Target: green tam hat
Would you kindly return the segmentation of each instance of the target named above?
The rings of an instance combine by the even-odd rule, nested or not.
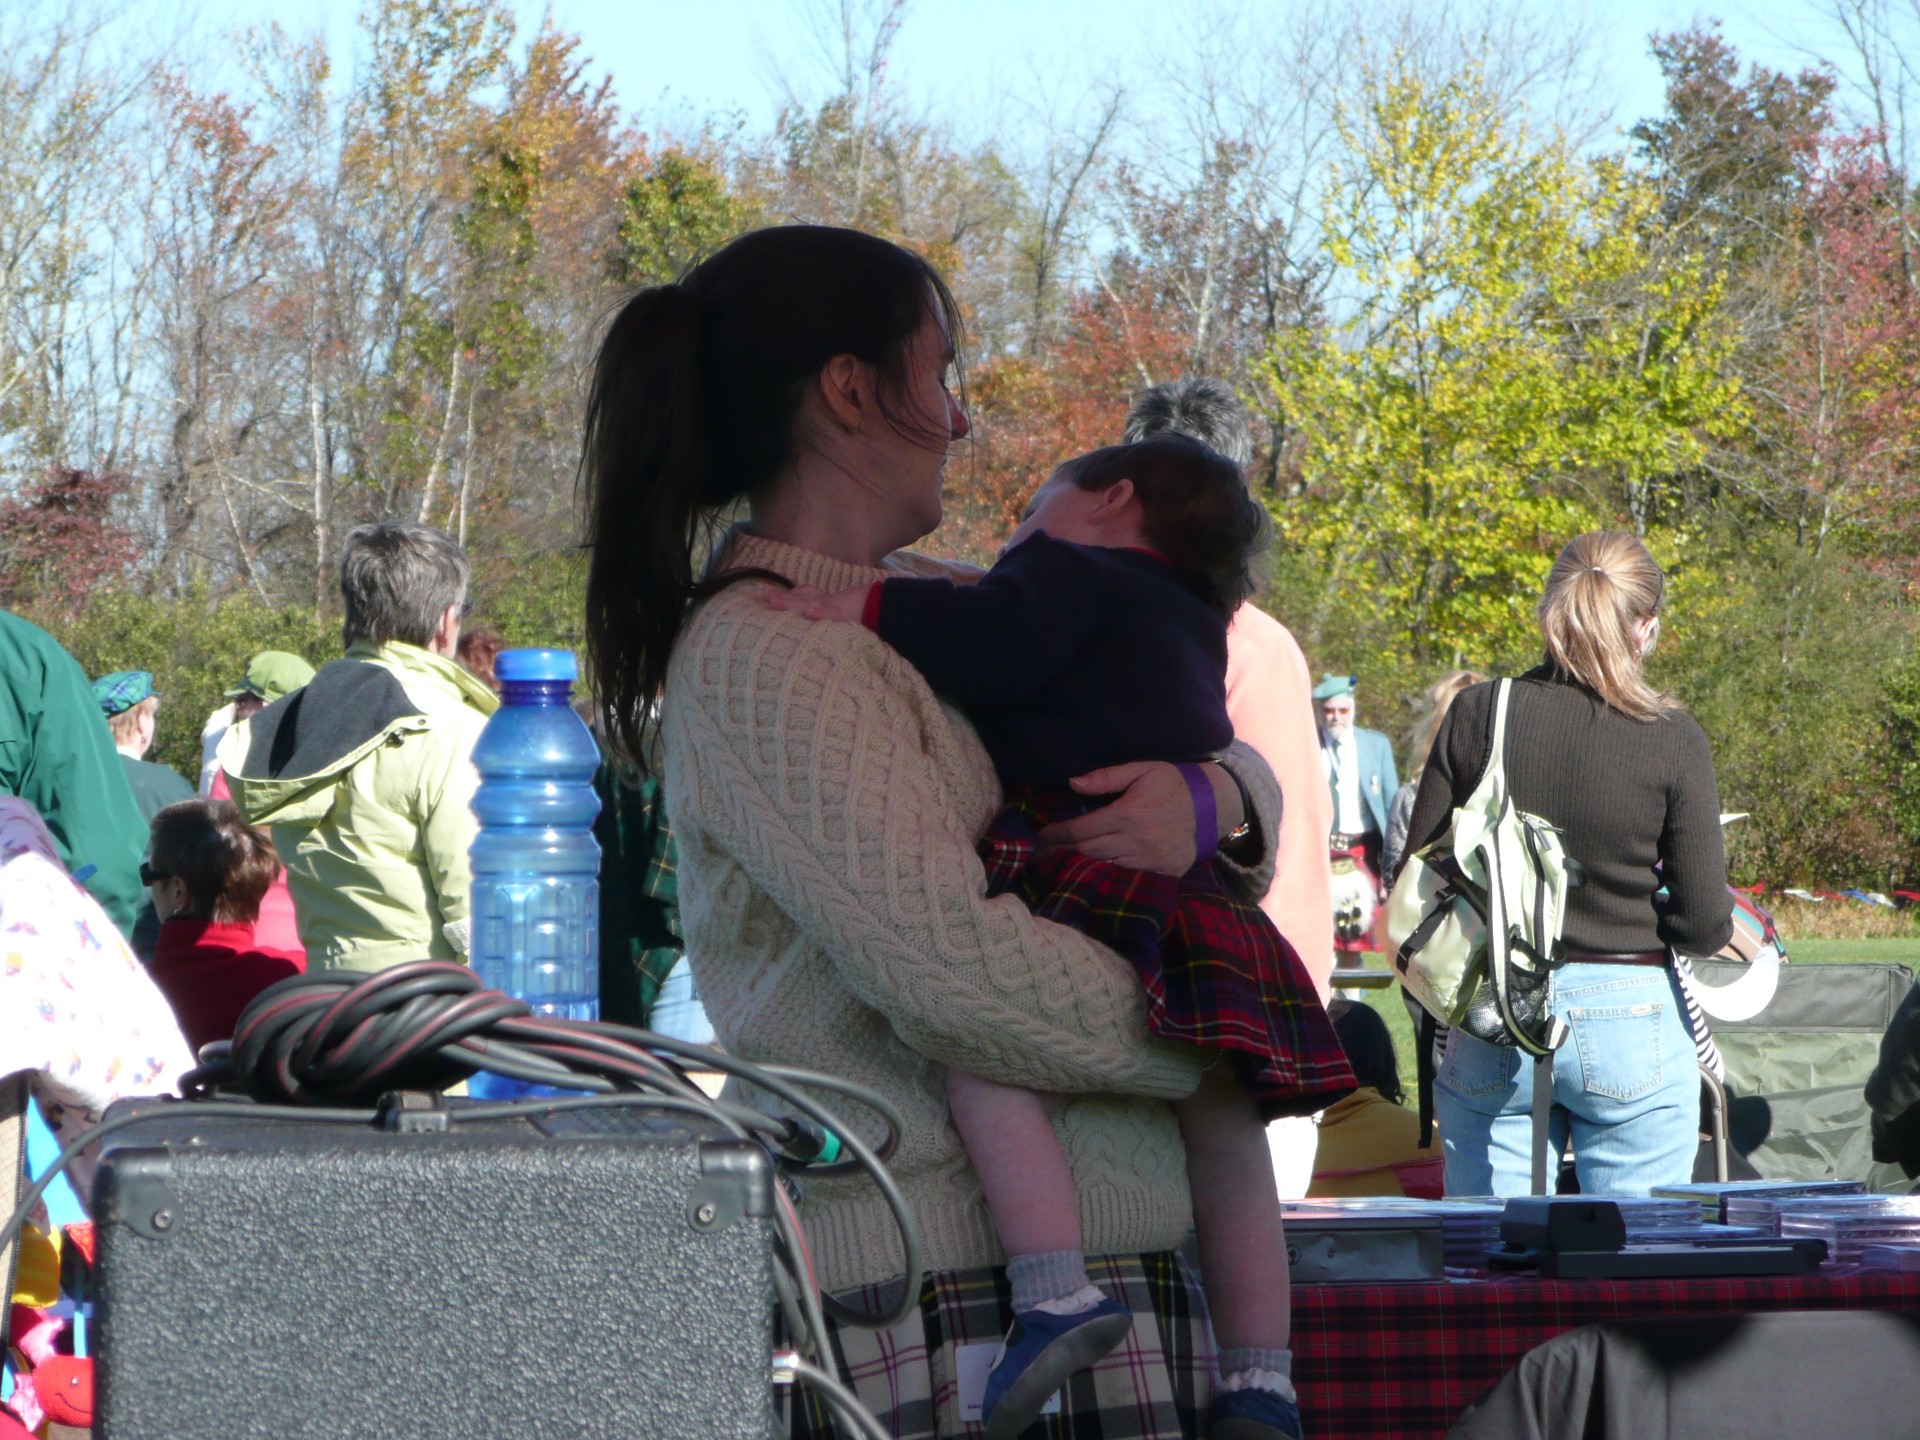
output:
[[[1357,686],[1357,677],[1350,675],[1329,675],[1323,676],[1319,684],[1311,691],[1314,702],[1323,702],[1337,697],[1354,693]]]
[[[92,682],[92,692],[108,718],[122,713],[159,693],[154,689],[152,673],[143,671],[124,671],[107,674]]]
[[[257,654],[250,660],[242,683],[224,692],[226,698],[231,699],[252,695],[271,703],[307,685],[314,676],[314,668],[302,657],[287,652],[265,651]]]

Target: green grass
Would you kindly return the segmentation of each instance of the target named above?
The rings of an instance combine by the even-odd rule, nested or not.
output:
[[[1862,938],[1858,939],[1789,939],[1786,943],[1791,963],[1890,962],[1897,962],[1920,968],[1920,939],[1902,938]]]
[[[1859,962],[1901,963],[1920,971],[1920,938],[1859,938],[1855,939],[1788,939],[1787,944],[1791,964],[1821,964]],[[1363,1000],[1382,1015],[1392,1036],[1401,1078],[1410,1105],[1416,1093],[1416,1053],[1413,1027],[1397,983],[1388,989],[1360,991],[1336,989],[1335,994]],[[1384,968],[1384,958],[1369,955],[1366,969]]]

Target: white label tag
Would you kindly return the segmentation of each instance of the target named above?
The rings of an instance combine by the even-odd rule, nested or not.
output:
[[[991,1341],[958,1346],[954,1352],[958,1393],[963,1423],[981,1424],[982,1403],[988,1377],[999,1349],[999,1341]],[[1039,1412],[1042,1416],[1059,1414],[1061,1407],[1061,1395],[1056,1391]]]

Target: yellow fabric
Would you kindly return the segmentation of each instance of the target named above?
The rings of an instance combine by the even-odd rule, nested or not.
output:
[[[1307,1194],[1312,1197],[1397,1196],[1405,1192],[1390,1166],[1438,1157],[1438,1147],[1419,1147],[1419,1119],[1413,1111],[1388,1101],[1374,1087],[1363,1087],[1328,1109],[1321,1118],[1314,1176]]]
[[[22,1229],[12,1297],[12,1303],[35,1308],[48,1308],[58,1303],[60,1296],[60,1257],[56,1242],[37,1226],[29,1223]]]

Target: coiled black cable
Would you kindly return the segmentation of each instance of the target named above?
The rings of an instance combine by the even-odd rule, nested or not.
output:
[[[182,1079],[183,1102],[108,1120],[70,1142],[0,1230],[0,1249],[14,1237],[46,1187],[80,1152],[112,1132],[147,1120],[189,1113],[230,1115],[243,1106],[250,1115],[362,1124],[376,1121],[381,1098],[395,1091],[448,1089],[478,1071],[588,1093],[468,1104],[446,1112],[453,1124],[608,1106],[701,1114],[738,1138],[759,1142],[789,1176],[833,1177],[864,1173],[879,1190],[901,1231],[905,1276],[897,1301],[883,1314],[860,1311],[818,1290],[796,1211],[782,1188],[773,1217],[775,1290],[793,1345],[825,1367],[786,1365],[783,1373],[810,1383],[833,1368],[825,1319],[870,1329],[895,1326],[916,1308],[922,1280],[919,1240],[908,1205],[883,1163],[898,1144],[902,1121],[886,1098],[853,1082],[784,1066],[751,1064],[728,1054],[626,1026],[538,1017],[525,1002],[485,987],[465,965],[419,960],[374,973],[320,970],[279,982],[256,997],[239,1016],[232,1041],[204,1047],[199,1065]],[[800,1113],[798,1119],[707,1096],[687,1075],[684,1064],[732,1076]],[[833,1092],[871,1111],[884,1125],[884,1139],[872,1145],[806,1089]],[[838,1143],[847,1158],[811,1164],[825,1140]],[[878,1429],[863,1412],[843,1416],[865,1436]],[[852,1398],[828,1391],[838,1411]]]

